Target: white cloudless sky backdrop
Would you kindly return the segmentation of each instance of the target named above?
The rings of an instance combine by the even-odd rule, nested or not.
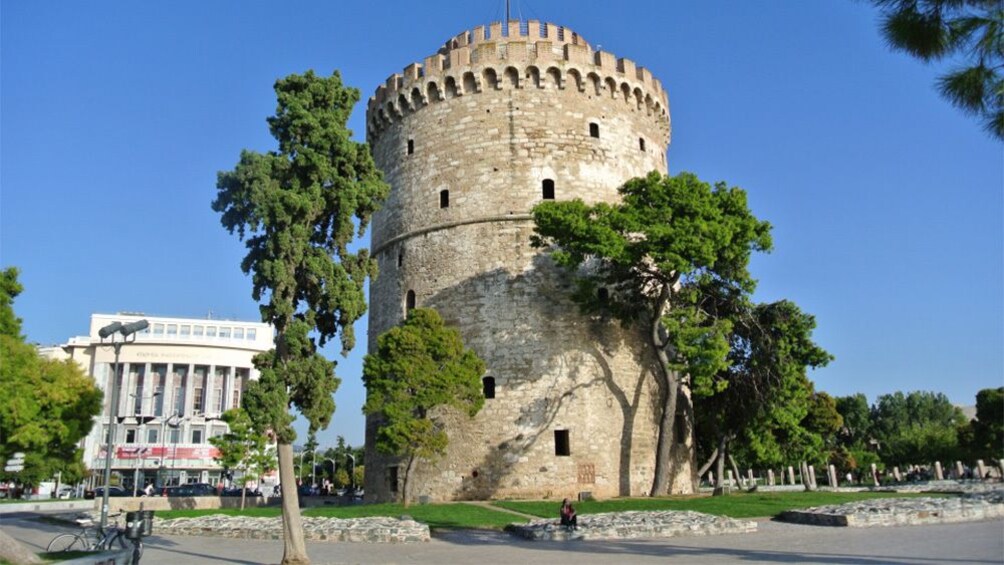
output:
[[[926,65],[887,48],[880,37],[877,12],[868,3],[847,0],[639,1],[629,3],[539,0],[513,3],[515,14],[565,25],[596,46],[649,68],[668,90],[674,135],[668,154],[670,172],[691,171],[708,181],[724,180],[747,190],[754,213],[774,224],[775,252],[753,260],[759,300],[791,299],[818,318],[817,339],[837,360],[812,375],[818,388],[837,396],[863,392],[870,398],[899,390],[938,390],[958,404],[972,404],[979,389],[1004,385],[1004,166],[1001,145],[938,95],[933,85],[945,65]],[[248,279],[238,269],[244,246],[223,229],[211,208],[217,171],[233,168],[242,147],[265,152],[275,147],[264,121],[276,108],[272,84],[279,77],[312,69],[326,75],[336,69],[363,94],[350,123],[357,139],[363,140],[365,101],[389,75],[435,52],[449,37],[501,17],[500,0],[280,2],[77,2],[10,0],[0,5],[0,265],[20,267],[25,291],[14,304],[29,340],[51,345],[86,332],[91,312],[141,311],[153,315],[259,319]],[[319,435],[323,446],[342,434],[353,446],[363,443],[361,363],[366,341],[366,320],[356,325],[360,344],[347,359],[328,347],[342,382],[332,425]]]

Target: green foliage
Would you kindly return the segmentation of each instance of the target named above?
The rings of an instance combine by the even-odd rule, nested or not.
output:
[[[624,325],[642,324],[660,364],[657,376],[662,382],[663,397],[653,494],[664,492],[668,475],[668,444],[672,439],[679,386],[689,384],[697,396],[717,392],[715,376],[728,368],[729,337],[734,321],[715,310],[712,295],[745,298],[753,292],[756,283],[747,271],[751,252],[771,249],[770,225],[757,219],[748,209],[745,191],[719,182],[713,186],[686,172],[667,178],[654,172],[643,178],[632,179],[619,189],[621,203],[588,205],[579,200],[541,203],[533,209],[536,234],[531,242],[537,247],[550,247],[554,262],[579,275],[578,289],[573,297],[586,313],[604,313],[618,318]]]
[[[812,333],[816,325],[814,317],[801,311],[795,304],[789,301],[752,305],[743,296],[717,296],[717,312],[736,321],[730,338],[729,368],[714,376],[711,395],[696,396],[695,402],[698,424],[703,436],[699,444],[705,457],[718,447],[720,438],[743,438],[728,449],[747,465],[773,467],[798,461],[820,462],[825,459],[824,435],[832,433],[835,414],[826,410],[833,402],[825,393],[815,393],[806,369],[825,366],[833,357],[813,342]]]
[[[381,452],[411,460],[432,460],[444,454],[449,439],[439,421],[446,408],[474,417],[484,404],[480,378],[486,369],[483,361],[471,350],[465,348],[458,330],[445,326],[441,317],[433,309],[412,309],[402,324],[389,330],[378,338],[376,351],[365,356],[363,377],[367,390],[367,399],[363,409],[366,415],[379,417],[380,423],[375,439],[375,447]]]
[[[859,393],[849,396],[835,398],[837,412],[842,416],[843,426],[838,437],[841,443],[846,446],[860,449],[866,447],[870,436],[871,421],[870,420],[871,414],[867,399],[864,394]]]
[[[971,422],[972,436],[970,443],[971,458],[991,460],[1004,458],[1004,387],[979,390],[976,397],[976,419]]]
[[[960,409],[952,404],[943,393],[915,391],[905,395],[901,392],[880,396],[872,410],[872,432],[881,445],[880,456],[886,465],[929,463],[936,460],[951,461],[960,455],[957,435],[959,427],[965,424],[965,419]]]
[[[209,442],[219,450],[221,454],[215,459],[222,465],[245,476],[245,483],[248,476],[259,476],[275,468],[275,452],[269,449],[269,441],[267,435],[255,430],[251,418],[243,408],[237,408],[226,411],[221,415],[221,419],[228,424],[229,431],[221,436],[209,438]]]
[[[21,339],[21,319],[16,316],[13,309],[13,300],[23,291],[23,287],[18,281],[19,270],[15,267],[9,267],[0,272],[0,335]]]
[[[344,86],[338,73],[324,79],[309,71],[303,75],[291,75],[276,82],[277,110],[267,121],[280,149],[265,154],[244,150],[234,171],[219,172],[213,209],[220,213],[223,226],[246,242],[248,252],[241,265],[243,272],[252,274],[253,298],[261,303],[262,320],[272,324],[277,331],[276,349],[254,358],[262,379],[251,385],[244,403],[259,429],[272,430],[281,444],[295,440],[289,409],[294,406],[308,419],[311,430],[325,428],[335,407],[332,396],[339,382],[334,375],[334,364],[317,354],[317,348],[336,335],[340,337],[343,353],[355,346],[352,325],[366,310],[363,288],[366,278],[376,274],[376,265],[365,250],[350,254],[347,247],[357,233],[362,236],[371,215],[390,190],[374,165],[367,145],[354,142],[346,125],[352,108],[359,99],[359,90]]]
[[[963,111],[980,117],[986,130],[999,139],[1004,140],[1004,77],[1001,73],[1004,65],[1004,8],[999,0],[872,0],[883,12],[882,33],[893,48],[905,51],[926,62],[940,60],[956,56],[966,60],[966,66],[956,68],[940,77],[938,83],[941,94]]]
[[[53,476],[57,471],[62,472],[64,482],[73,482],[83,477],[85,470],[78,444],[91,430],[95,417],[101,410],[102,393],[75,362],[42,359],[34,346],[25,343],[20,333],[20,321],[13,312],[13,299],[23,290],[17,279],[17,270],[9,267],[0,276],[0,392],[0,457],[4,461],[16,452],[25,452],[24,471],[17,473],[0,473],[1,480],[16,480],[29,484],[36,484]]]

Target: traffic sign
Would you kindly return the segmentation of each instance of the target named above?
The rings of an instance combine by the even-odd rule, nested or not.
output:
[[[16,452],[12,455],[12,459],[24,459],[25,455],[25,453],[21,452]]]
[[[4,471],[7,472],[19,472],[24,470],[24,466],[22,465],[11,465],[9,464],[4,467]]]

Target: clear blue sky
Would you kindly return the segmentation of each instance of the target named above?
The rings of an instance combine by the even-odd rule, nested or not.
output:
[[[567,26],[606,50],[650,68],[668,89],[673,125],[670,171],[686,171],[746,188],[756,214],[773,223],[776,251],[753,262],[761,301],[788,297],[818,318],[817,340],[837,357],[834,363],[812,375],[819,388],[837,396],[863,391],[869,398],[898,390],[940,390],[956,403],[971,404],[978,389],[1004,384],[1004,159],[1001,146],[937,94],[932,85],[941,69],[889,50],[878,35],[876,11],[867,3],[845,0],[571,2],[567,0],[536,0],[519,3],[523,15]],[[278,77],[311,69],[324,74],[336,69],[367,98],[388,75],[433,53],[449,36],[501,17],[499,0],[449,0],[425,2],[82,2],[5,0],[0,8],[0,94],[0,265],[20,267],[25,291],[15,304],[29,340],[49,345],[86,332],[91,312],[141,311],[153,315],[258,318],[247,278],[238,270],[243,248],[210,210],[217,171],[232,168],[242,147],[263,151],[274,148],[264,120],[275,108],[272,84]],[[336,369],[342,381],[333,425],[321,435],[322,445],[341,435],[357,446],[363,439],[361,360],[365,347],[365,322],[358,324],[361,346]],[[358,139],[364,135],[362,102],[350,122]]]

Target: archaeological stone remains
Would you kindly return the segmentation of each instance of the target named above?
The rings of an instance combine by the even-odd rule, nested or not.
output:
[[[543,252],[530,247],[532,207],[542,201],[580,198],[588,203],[618,201],[617,188],[630,178],[667,171],[666,152],[671,137],[667,96],[661,84],[647,69],[594,48],[575,32],[549,23],[509,21],[475,28],[454,37],[421,64],[411,64],[379,86],[367,107],[367,136],[377,162],[393,189],[385,205],[372,219],[372,252],[379,265],[379,277],[372,283],[369,322],[369,347],[372,352],[378,336],[400,322],[413,307],[433,307],[486,362],[484,409],[473,419],[447,413],[443,418],[451,441],[445,458],[417,466],[413,495],[429,501],[499,498],[563,498],[586,492],[598,497],[647,495],[653,479],[660,388],[653,375],[656,361],[639,330],[626,330],[610,320],[582,316],[568,297],[573,282]],[[396,498],[403,472],[398,462],[373,449],[378,420],[367,419],[366,500],[383,501]],[[692,438],[686,430],[675,439],[671,493],[693,492]],[[693,429],[682,419],[676,429]]]

